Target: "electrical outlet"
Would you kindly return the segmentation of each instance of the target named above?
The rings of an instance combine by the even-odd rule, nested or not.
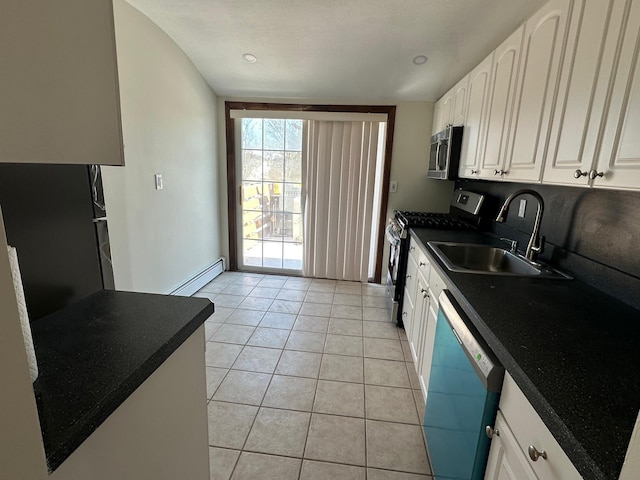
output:
[[[524,218],[525,216],[526,209],[526,205],[527,201],[525,199],[521,199],[519,205],[518,216]]]
[[[155,189],[158,190],[162,190],[163,188],[163,181],[162,174],[156,174],[154,175],[155,181]]]
[[[397,191],[398,185],[397,181],[391,181],[390,183],[390,187],[389,189],[390,193],[396,193]]]

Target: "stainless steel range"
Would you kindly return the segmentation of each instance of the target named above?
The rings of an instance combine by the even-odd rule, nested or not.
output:
[[[390,245],[390,251],[386,287],[387,296],[391,307],[392,321],[396,321],[399,326],[403,326],[401,315],[403,294],[406,278],[406,273],[409,243],[408,234],[409,228],[428,228],[446,230],[465,230],[477,228],[480,221],[480,213],[484,200],[484,195],[462,190],[455,190],[450,205],[450,213],[437,213],[406,211],[395,211],[394,218],[390,219],[386,229],[386,237]]]

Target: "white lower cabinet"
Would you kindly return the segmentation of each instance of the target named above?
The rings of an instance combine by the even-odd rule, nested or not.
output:
[[[534,409],[509,374],[505,374],[498,414],[494,429],[495,433],[492,440],[485,480],[527,479],[544,480],[578,480],[582,478]]]
[[[435,337],[437,322],[437,315],[438,305],[434,296],[431,296],[430,304],[423,332],[423,352],[416,367],[423,397],[425,400],[427,397],[428,388],[431,368]]]
[[[420,362],[421,346],[421,340],[423,336],[423,332],[427,319],[429,307],[429,298],[428,285],[422,275],[419,274],[417,280],[417,286],[415,300],[414,320],[411,329],[407,333],[410,344],[411,353],[416,369]]]
[[[408,293],[407,287],[406,286],[403,298],[402,311],[402,319],[406,334],[409,341],[411,340],[411,333],[414,323],[414,319],[415,307],[414,303],[415,299],[411,297]]]
[[[491,448],[485,474],[485,480],[536,480],[537,478],[527,463],[525,458],[521,453],[517,442],[513,434],[509,428],[501,412],[498,412],[494,428],[497,433],[492,437]]]
[[[404,300],[403,313],[405,328],[412,356],[420,384],[424,399],[426,399],[434,344],[438,307],[438,296],[445,287],[444,282],[438,273],[431,265],[432,260],[423,248],[412,237],[410,245],[417,247],[409,253],[409,263],[416,257],[415,278],[413,287],[407,281]],[[410,264],[408,271],[412,268]]]

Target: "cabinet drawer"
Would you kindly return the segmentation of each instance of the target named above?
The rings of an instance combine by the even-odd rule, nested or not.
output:
[[[550,432],[510,375],[506,374],[504,380],[499,408],[504,416],[516,439],[520,449],[538,478],[547,479],[578,480],[582,478]],[[531,445],[540,452],[546,451],[547,459],[540,457],[534,462],[530,456],[529,449]]]
[[[431,266],[430,260],[426,253],[420,248],[415,248],[418,253],[417,263],[418,265],[418,272],[420,272],[424,278],[425,281],[428,285],[429,278],[429,274]]]
[[[419,258],[419,253],[421,250],[421,248],[418,242],[412,237],[411,236],[409,243],[409,258],[412,258],[415,262],[417,265]]]

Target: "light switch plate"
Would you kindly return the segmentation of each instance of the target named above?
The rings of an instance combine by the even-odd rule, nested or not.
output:
[[[526,209],[526,205],[527,201],[525,199],[521,199],[519,205],[518,216],[524,218],[525,216]]]
[[[163,181],[162,174],[156,174],[154,175],[155,179],[155,189],[158,190],[162,190],[163,188]]]
[[[397,191],[398,185],[397,181],[392,181],[391,180],[389,189],[390,193],[396,193]]]

